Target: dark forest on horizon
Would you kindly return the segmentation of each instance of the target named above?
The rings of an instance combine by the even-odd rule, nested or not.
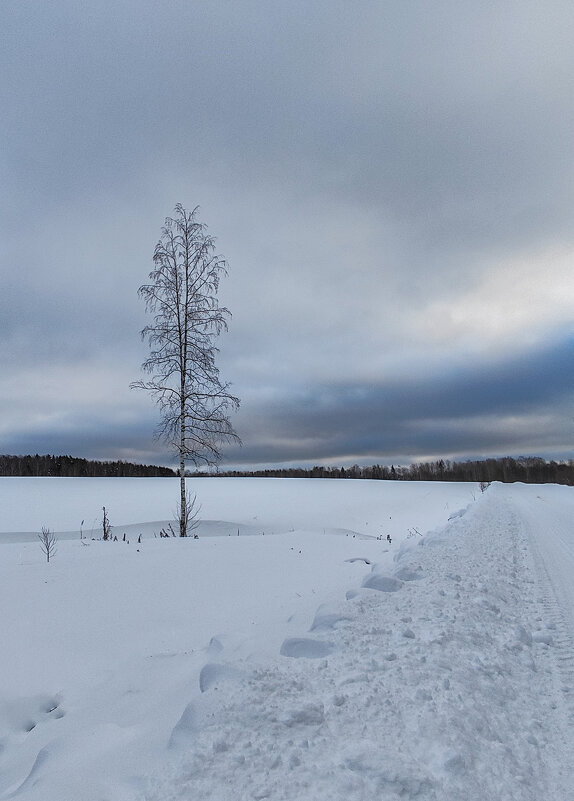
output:
[[[150,465],[135,464],[123,461],[95,461],[71,456],[39,455],[0,455],[0,476],[17,476],[24,477],[28,476],[81,477],[176,477],[175,471],[169,468]]]
[[[300,468],[274,468],[251,471],[235,471],[197,472],[190,474],[196,477],[218,476],[223,477],[259,477],[392,480],[411,481],[486,482],[498,481],[506,483],[518,482],[531,483],[553,483],[574,485],[574,460],[564,461],[548,461],[540,457],[504,457],[460,462],[441,459],[433,462],[415,463],[408,466],[383,466],[376,464],[371,466],[333,467],[316,466],[310,469]]]
[[[377,464],[370,466],[335,467],[315,466],[311,468],[271,468],[256,470],[187,471],[187,475],[194,478],[211,477],[258,477],[281,478],[397,480],[402,481],[499,482],[550,483],[574,485],[574,460],[564,461],[549,461],[539,457],[505,457],[480,460],[452,461],[442,459],[430,462],[414,463],[409,466],[382,466]],[[0,476],[109,477],[177,477],[177,471],[166,467],[136,464],[124,461],[95,461],[71,456],[37,455],[20,456],[0,455]]]

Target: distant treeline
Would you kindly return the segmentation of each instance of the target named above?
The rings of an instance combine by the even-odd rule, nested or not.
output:
[[[122,461],[93,461],[69,456],[37,455],[22,456],[0,455],[0,476],[46,476],[69,477],[173,477],[177,474],[169,468],[154,466],[134,464]]]
[[[547,461],[539,457],[502,458],[460,462],[440,460],[434,462],[416,463],[407,467],[374,465],[366,467],[355,465],[349,468],[316,466],[310,469],[299,468],[271,469],[251,471],[233,471],[213,473],[193,473],[198,477],[212,475],[231,477],[330,478],[419,481],[485,482],[498,481],[502,482],[551,483],[574,485],[574,461],[563,462]]]
[[[545,460],[539,457],[502,458],[460,462],[444,460],[413,464],[409,466],[354,466],[347,468],[316,466],[312,468],[273,468],[251,471],[188,472],[189,476],[308,478],[396,480],[407,481],[499,482],[550,483],[574,485],[574,461],[561,462]],[[177,472],[169,468],[150,465],[142,465],[121,461],[94,461],[70,456],[36,455],[21,456],[0,455],[0,476],[56,476],[79,477],[175,477]]]

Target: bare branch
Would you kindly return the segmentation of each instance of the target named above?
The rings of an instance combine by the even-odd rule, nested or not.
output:
[[[47,562],[49,563],[51,557],[55,555],[57,539],[54,533],[48,528],[42,526],[41,532],[38,536],[43,551],[46,556]]]
[[[193,534],[194,538],[198,538],[197,530],[201,522],[199,516],[202,506],[198,503],[196,494],[191,495],[188,491],[185,496],[185,503],[182,509],[181,499],[177,509],[177,519],[180,524],[180,536],[190,536]],[[181,520],[184,524],[183,530],[181,526]],[[181,533],[183,531],[186,533]]]

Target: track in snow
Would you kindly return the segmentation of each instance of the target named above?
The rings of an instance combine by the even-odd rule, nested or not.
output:
[[[572,730],[574,726],[574,494],[570,488],[553,486],[540,488],[540,494],[533,495],[532,489],[515,486],[511,490],[500,488],[499,493],[504,492],[527,538],[535,577],[539,620],[545,627],[532,635],[534,639],[548,646],[545,652],[545,669],[550,680],[549,691],[555,696],[551,704],[556,713],[556,724],[562,730],[557,732],[555,752],[560,785],[557,789],[562,799],[574,799],[574,755],[572,745]]]

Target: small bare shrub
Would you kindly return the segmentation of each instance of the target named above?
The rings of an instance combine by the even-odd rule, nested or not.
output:
[[[51,557],[55,555],[57,539],[54,533],[48,528],[42,527],[41,533],[38,536],[43,551],[46,556],[47,562],[49,563]]]
[[[106,541],[111,540],[111,533],[112,527],[110,524],[107,514],[105,506],[103,508],[103,518],[102,520],[103,538]]]
[[[198,537],[197,530],[200,524],[199,514],[201,510],[201,506],[197,501],[197,495],[187,492],[185,504],[182,509],[181,503],[178,505],[176,518],[179,523],[179,528],[180,532],[180,536],[191,536]]]

